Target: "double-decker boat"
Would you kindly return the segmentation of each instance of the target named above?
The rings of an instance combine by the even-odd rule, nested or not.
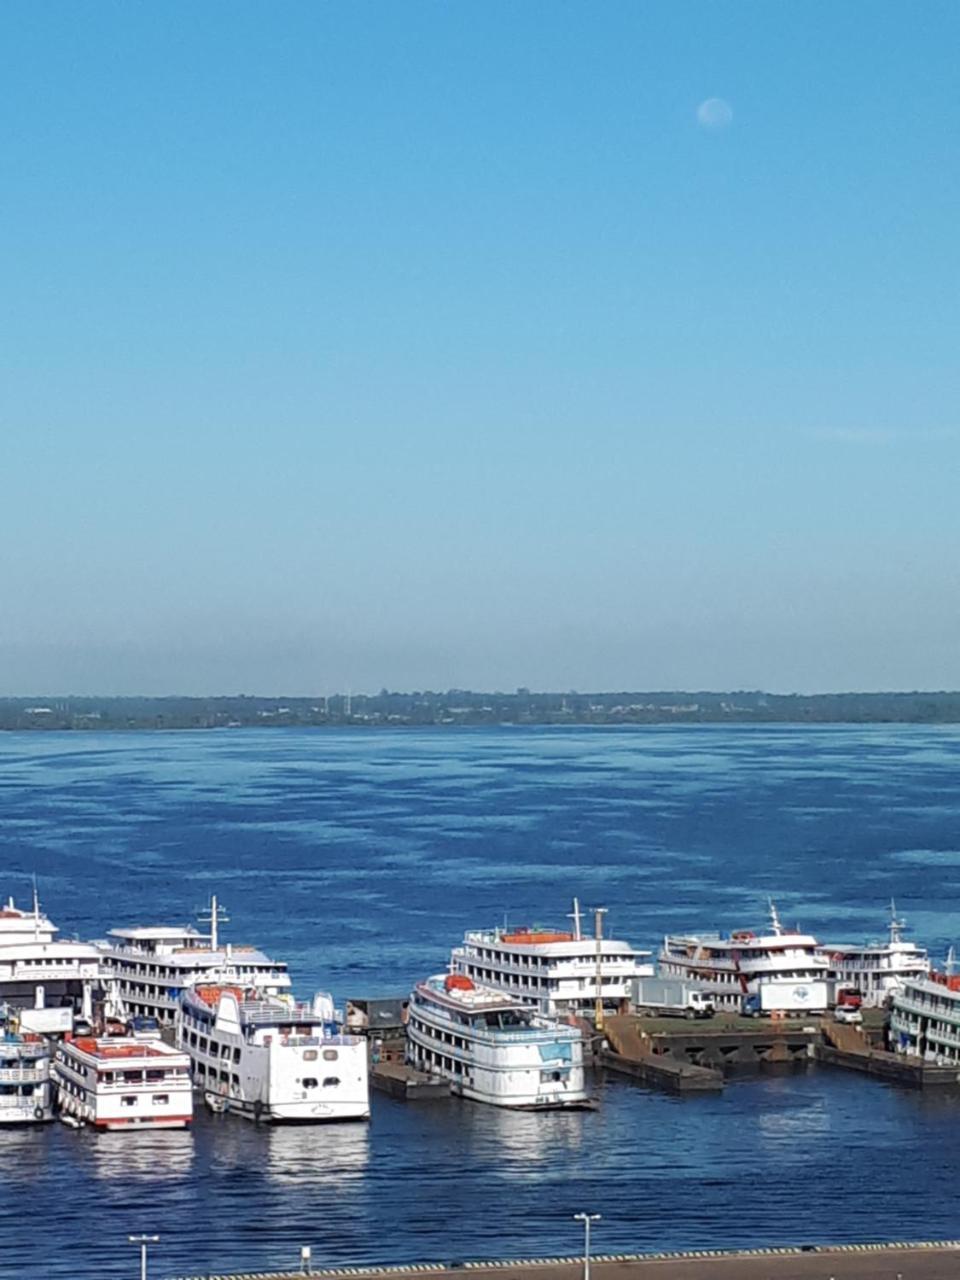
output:
[[[13,1010],[0,1008],[0,1125],[43,1122],[52,1119],[52,1088],[50,1080],[50,1049],[38,1034],[20,1031],[18,1015]]]
[[[595,937],[585,936],[581,926],[581,908],[574,899],[573,931],[527,926],[466,932],[463,944],[452,951],[450,966],[451,971],[487,988],[491,988],[550,1017],[570,1015],[589,1018],[595,1015],[598,999],[605,1014],[621,1012],[629,997],[631,980],[654,975],[647,951],[639,951],[626,941],[602,937],[599,911]]]
[[[478,985],[462,974],[435,975],[416,986],[409,1002],[407,1028],[407,1058],[417,1069],[449,1080],[452,1092],[463,1097],[503,1107],[538,1109],[580,1108],[592,1105],[585,1090],[581,1030],[535,1013],[521,1001],[492,988]]]
[[[62,1041],[56,1046],[53,1072],[57,1087],[57,1102],[62,1117],[100,1129],[127,1131],[140,1128],[186,1128],[192,1120],[193,1106],[189,1056],[158,1040],[143,1041],[127,1037],[96,1038],[91,1036]]]
[[[37,892],[34,887],[32,910],[16,908],[12,896],[0,909],[0,1005],[6,1005],[17,1012],[20,1030],[48,1034],[61,1034],[71,1030],[76,1014],[87,1020],[92,1018],[94,1002],[101,995],[105,967],[95,946],[78,941],[57,939],[58,929],[40,908]]]
[[[760,986],[765,983],[796,984],[826,983],[830,968],[830,959],[822,953],[814,936],[783,926],[775,905],[770,901],[770,928],[765,932],[739,930],[727,935],[712,933],[666,935],[659,957],[659,971],[662,976],[679,978],[696,983],[703,990],[711,993],[720,1008],[739,1010],[745,994],[757,994]],[[826,1004],[826,988],[824,984],[823,1008]]]
[[[321,1121],[366,1120],[370,1116],[367,1045],[362,1037],[345,1034],[329,995],[317,995],[311,1005],[298,1005],[291,999],[233,987],[201,985],[183,992],[176,1027],[177,1045],[191,1057],[195,1085],[213,1111],[227,1111],[259,1121]]]
[[[860,993],[864,1007],[884,1007],[891,996],[902,988],[907,981],[924,978],[931,970],[927,951],[914,942],[904,939],[905,922],[897,917],[895,905],[892,901],[888,940],[867,942],[863,944],[822,944],[817,951],[828,958],[829,976],[838,992],[844,988],[853,988]]]
[[[209,912],[210,934],[203,934],[191,925],[166,926],[162,925],[117,928],[110,931],[107,940],[96,943],[104,965],[112,980],[112,1005],[121,1016],[154,1017],[161,1026],[174,1026],[183,991],[199,983],[255,989],[269,996],[287,992],[292,984],[286,967],[252,946],[220,945],[219,926],[226,918],[214,895]]]

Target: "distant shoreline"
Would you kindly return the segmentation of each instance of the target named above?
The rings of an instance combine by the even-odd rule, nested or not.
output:
[[[683,691],[582,693],[543,693],[520,689],[512,693],[457,690],[402,693],[383,690],[377,694],[342,694],[326,697],[265,697],[240,695],[208,697],[0,697],[0,731],[90,731],[348,727],[386,729],[503,726],[530,727],[604,727],[682,725],[960,725],[960,692],[883,692],[789,695],[750,691],[721,692]]]

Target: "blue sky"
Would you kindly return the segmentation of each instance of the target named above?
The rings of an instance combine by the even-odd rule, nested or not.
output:
[[[7,3],[0,21],[0,461],[0,693],[306,692],[427,687],[863,689],[959,687],[957,539],[960,156],[959,10],[955,4],[650,2],[195,3]],[[733,110],[727,127],[703,127],[697,108],[716,96]]]

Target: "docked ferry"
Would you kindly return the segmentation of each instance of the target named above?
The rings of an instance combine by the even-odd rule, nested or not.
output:
[[[720,1008],[738,1011],[746,994],[757,994],[760,985],[767,983],[795,984],[826,983],[831,965],[829,956],[822,954],[815,936],[783,926],[775,905],[770,901],[770,928],[759,933],[748,930],[733,931],[729,936],[718,933],[666,935],[659,957],[659,973],[665,977],[674,977],[694,982],[703,990],[711,993]]]
[[[594,1017],[598,996],[605,1014],[617,1013],[625,1007],[632,979],[654,975],[649,952],[639,951],[624,940],[585,936],[581,926],[582,913],[578,902],[574,899],[573,931],[528,926],[467,932],[462,945],[452,950],[450,971],[487,988],[491,988],[549,1017],[573,1016]],[[601,934],[598,914],[597,936]]]
[[[126,1131],[145,1128],[186,1128],[193,1118],[193,1099],[188,1056],[159,1040],[144,1041],[126,1037],[80,1037],[57,1044],[53,1072],[57,1088],[57,1104],[62,1117],[103,1130]]]
[[[897,918],[895,904],[891,902],[891,915],[888,940],[859,944],[823,944],[817,950],[829,960],[829,975],[837,991],[851,987],[860,992],[864,1007],[884,1007],[892,996],[910,980],[924,978],[931,970],[927,950],[904,938],[905,921]]]
[[[35,888],[32,909],[16,908],[12,897],[0,909],[0,1005],[7,1005],[18,1013],[20,1031],[59,1035],[72,1030],[75,1016],[91,1020],[95,1000],[100,996],[104,977],[104,966],[96,947],[88,943],[58,939],[59,930],[41,909]]]
[[[952,973],[953,964],[949,963],[946,972],[932,970],[923,976],[907,978],[900,989],[893,992],[889,1028],[890,1047],[897,1052],[918,1057],[940,1065],[951,1065],[960,1062],[960,976]]]
[[[105,967],[112,978],[115,1010],[124,1017],[142,1016],[155,1018],[162,1028],[174,1026],[183,991],[197,984],[235,985],[271,996],[290,991],[291,981],[285,963],[274,961],[253,946],[221,945],[218,929],[225,918],[214,895],[208,918],[212,931],[206,935],[190,925],[125,927],[111,930],[106,941],[97,943]]]
[[[11,1010],[0,1009],[0,1125],[44,1122],[52,1119],[52,1087],[50,1077],[50,1048],[37,1033],[21,1032],[17,1015]]]
[[[481,986],[461,974],[436,975],[417,985],[410,998],[407,1026],[407,1059],[420,1070],[449,1080],[453,1094],[502,1107],[533,1109],[574,1109],[592,1105],[585,1091],[582,1032],[578,1029],[537,1014],[521,1001],[492,988]]]
[[[213,1111],[234,1113],[253,1120],[314,1122],[370,1119],[367,1044],[364,1038],[344,1033],[329,995],[317,995],[311,1005],[296,1005],[292,999],[234,987],[202,985],[183,991],[176,1026],[177,1045],[191,1057],[195,1086]]]

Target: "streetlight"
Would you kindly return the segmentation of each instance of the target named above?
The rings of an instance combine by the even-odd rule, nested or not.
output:
[[[590,1237],[591,1223],[601,1221],[601,1215],[597,1214],[589,1214],[580,1212],[574,1215],[574,1219],[583,1222],[585,1238],[584,1245],[584,1257],[583,1280],[590,1280]]]
[[[148,1245],[159,1242],[160,1237],[156,1235],[138,1235],[140,1236],[128,1235],[128,1242],[135,1245],[139,1245],[141,1253],[141,1280],[147,1280],[147,1253]]]

